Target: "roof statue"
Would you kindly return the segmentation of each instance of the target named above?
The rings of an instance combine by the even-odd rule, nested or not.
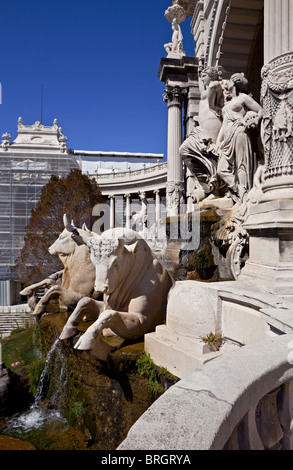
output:
[[[183,35],[179,23],[185,20],[186,17],[184,9],[176,2],[165,11],[165,16],[167,20],[171,23],[173,32],[172,37],[172,41],[164,45],[165,50],[168,54],[168,57],[179,58],[186,55],[183,49]]]

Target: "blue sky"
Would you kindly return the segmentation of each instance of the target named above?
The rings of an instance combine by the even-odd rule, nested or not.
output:
[[[2,53],[2,64],[0,78],[2,86],[2,103],[0,107],[0,133],[8,132],[15,138],[17,134],[17,120],[20,115],[27,126],[41,120],[41,90],[44,86],[43,125],[51,125],[56,117],[68,140],[68,146],[75,149],[153,153],[166,153],[167,141],[167,107],[162,98],[164,87],[157,76],[161,57],[167,57],[163,45],[171,40],[172,33],[171,26],[163,15],[172,0],[8,0],[2,0],[2,18],[0,32],[0,41]],[[184,37],[184,49],[187,55],[193,55],[193,38],[190,31],[190,17],[181,25]]]

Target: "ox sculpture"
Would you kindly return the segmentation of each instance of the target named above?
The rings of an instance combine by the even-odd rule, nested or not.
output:
[[[71,312],[75,307],[80,299],[86,296],[94,297],[98,298],[98,294],[94,291],[95,269],[91,262],[88,251],[83,244],[77,244],[71,237],[71,232],[67,230],[66,226],[73,226],[73,221],[70,225],[65,214],[63,220],[64,224],[64,229],[54,243],[50,246],[48,250],[51,255],[55,255],[59,257],[64,267],[63,270],[38,283],[28,286],[19,293],[22,295],[31,296],[28,302],[33,310],[33,315],[41,315],[45,312],[50,300],[58,298]],[[48,289],[44,296],[35,304],[36,292],[41,289]],[[84,225],[82,229],[75,228],[82,236],[88,237],[93,235],[86,230]]]
[[[95,234],[91,237],[85,237],[72,227],[72,237],[78,243],[84,243],[90,252],[91,260],[96,269],[95,280],[95,290],[104,294],[103,302],[89,297],[85,297],[79,301],[75,309],[67,321],[60,336],[62,340],[73,338],[78,332],[77,328],[85,313],[97,318],[77,340],[74,347],[79,350],[85,350],[99,359],[105,359],[107,349],[102,337],[103,330],[108,329],[118,336],[126,340],[135,340],[154,330],[156,326],[163,323],[166,317],[166,309],[168,293],[173,284],[173,280],[162,264],[154,255],[145,240],[139,237],[134,243],[115,235],[115,229],[109,230],[100,236]]]
[[[64,224],[64,229],[61,233],[58,238],[49,248],[49,254],[59,256],[65,269],[40,282],[27,287],[19,293],[22,295],[31,296],[28,302],[33,310],[32,314],[39,316],[46,312],[46,309],[51,299],[58,299],[72,312],[76,306],[79,300],[85,297],[89,297],[97,300],[101,294],[94,289],[96,267],[92,263],[90,259],[90,254],[86,245],[80,241],[74,241],[72,237],[72,230],[84,239],[92,237],[93,233],[87,229],[85,225],[81,229],[74,226],[72,221],[70,224],[65,213],[63,220]],[[132,230],[127,230],[122,233],[122,229],[115,229],[119,236],[124,236],[128,241],[132,242],[141,237]],[[36,302],[36,292],[46,287],[48,290],[42,298]]]

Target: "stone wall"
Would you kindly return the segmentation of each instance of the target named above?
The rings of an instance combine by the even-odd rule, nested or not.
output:
[[[196,370],[176,384],[154,403],[135,424],[131,429],[125,441],[119,446],[118,450],[185,450],[253,450],[292,449],[292,381],[293,375],[292,358],[293,334],[263,340],[214,359]]]

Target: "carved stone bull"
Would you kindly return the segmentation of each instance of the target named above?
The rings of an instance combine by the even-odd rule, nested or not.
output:
[[[88,350],[97,357],[102,358],[103,342],[99,338],[104,328],[109,328],[118,336],[128,340],[136,339],[151,331],[165,320],[167,299],[169,291],[173,284],[172,278],[158,259],[156,259],[145,240],[139,239],[134,243],[130,243],[116,236],[106,239],[95,235],[90,238],[74,233],[73,237],[77,242],[81,240],[90,250],[92,262],[96,267],[95,290],[104,293],[104,301],[99,301],[86,297],[80,300],[63,329],[60,338],[64,340],[72,337],[78,332],[77,328],[85,312],[97,317],[97,319],[78,340],[74,347],[80,350]]]
[[[87,247],[81,240],[81,238],[76,241],[71,236],[73,231],[85,240],[91,238],[94,234],[84,226],[82,229],[77,228],[68,222],[66,215],[64,215],[64,224],[65,228],[58,238],[49,248],[50,254],[59,256],[64,266],[64,270],[55,274],[59,274],[59,282],[54,279],[54,275],[49,278],[28,287],[21,291],[21,295],[30,295],[34,300],[36,291],[42,288],[50,288],[36,305],[31,305],[34,308],[33,315],[40,315],[44,313],[50,300],[57,298],[71,311],[75,308],[79,300],[85,297],[90,297],[96,299],[102,294],[94,289],[96,267],[92,264],[89,251]],[[115,231],[119,236],[124,237],[131,242],[141,237],[137,233],[132,230],[125,230],[117,228]]]
[[[89,296],[98,298],[98,294],[94,290],[95,268],[91,262],[89,253],[84,244],[78,244],[71,238],[71,232],[65,227],[72,226],[67,220],[66,215],[64,215],[64,229],[61,233],[58,238],[48,249],[50,254],[59,256],[64,266],[63,270],[40,282],[27,287],[21,291],[21,295],[26,295],[34,297],[36,292],[40,289],[45,288],[49,289],[36,305],[31,305],[34,308],[33,315],[39,315],[45,312],[48,304],[52,298],[58,298],[68,309],[73,310],[79,300],[85,296]],[[84,229],[74,229],[85,238],[92,236],[91,232]]]

